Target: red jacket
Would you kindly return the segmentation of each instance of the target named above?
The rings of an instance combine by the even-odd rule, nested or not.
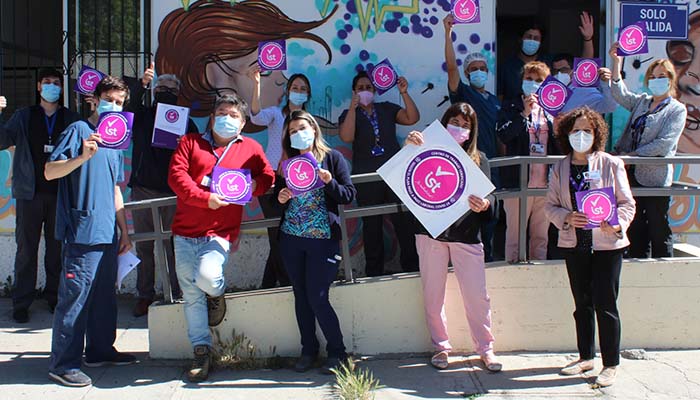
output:
[[[177,197],[177,208],[172,227],[173,234],[185,237],[194,238],[216,236],[235,243],[240,230],[243,206],[233,204],[213,210],[208,207],[210,192],[209,187],[201,185],[204,176],[210,176],[217,161],[213,151],[221,157],[226,147],[217,147],[213,150],[206,134],[190,133],[183,137],[173,155],[170,164],[168,183]],[[218,165],[230,169],[249,169],[256,184],[253,196],[261,196],[274,184],[274,172],[268,161],[260,144],[253,139],[241,137],[232,146]]]

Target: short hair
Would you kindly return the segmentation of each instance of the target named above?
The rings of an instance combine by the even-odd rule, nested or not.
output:
[[[575,67],[574,66],[574,56],[569,53],[560,53],[555,55],[552,59],[552,63],[559,61],[564,60],[568,62],[571,68]]]
[[[371,80],[367,72],[365,71],[359,71],[353,79],[352,84],[352,90],[354,90],[356,86],[358,81],[363,78],[366,78],[370,80],[371,83]]]
[[[234,93],[225,94],[217,98],[214,105],[214,113],[222,104],[229,104],[235,106],[245,119],[248,111],[248,105],[243,98]]]
[[[531,61],[524,65],[522,78],[524,79],[524,76],[529,73],[535,73],[539,76],[543,78],[543,79],[547,77],[551,74],[550,69],[544,62],[538,61]]]
[[[652,75],[655,68],[659,66],[664,67],[667,71],[669,78],[670,84],[670,88],[669,92],[671,96],[675,98],[677,94],[676,92],[677,82],[677,74],[674,66],[672,62],[668,59],[657,59],[652,62],[647,69],[644,75],[644,85],[648,87],[648,83]]]
[[[539,21],[535,20],[530,20],[524,25],[523,26],[519,32],[519,38],[522,38],[525,33],[529,30],[538,30],[543,38],[545,35],[545,31],[543,27]]]
[[[108,75],[101,80],[97,85],[94,91],[94,96],[99,100],[102,93],[114,90],[124,91],[126,94],[124,104],[128,103],[130,95],[130,92],[127,84],[120,78]]]
[[[63,74],[56,69],[51,67],[46,67],[39,69],[37,82],[41,82],[44,78],[58,78],[61,82],[62,85],[63,81]]]
[[[608,126],[602,116],[587,106],[584,106],[568,112],[558,117],[555,124],[556,128],[557,138],[559,142],[560,149],[563,154],[570,154],[572,150],[568,137],[572,131],[577,119],[581,118],[585,118],[589,121],[593,128],[594,139],[592,147],[592,151],[604,151],[608,138]]]
[[[164,75],[160,75],[156,78],[155,85],[156,87],[160,82],[165,81],[170,81],[175,83],[177,87],[178,91],[181,87],[181,82],[177,76],[173,74],[162,74]]]

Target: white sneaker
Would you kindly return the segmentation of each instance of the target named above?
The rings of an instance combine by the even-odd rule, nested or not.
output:
[[[560,372],[561,375],[577,375],[593,369],[594,367],[594,360],[583,360],[579,359],[569,364],[563,368]]]
[[[595,384],[601,387],[606,387],[610,386],[614,384],[616,379],[617,367],[604,367],[603,369],[596,379]]]

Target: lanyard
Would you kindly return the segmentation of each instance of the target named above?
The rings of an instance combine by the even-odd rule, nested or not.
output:
[[[589,183],[584,179],[581,179],[581,183],[577,183],[575,179],[574,178],[570,176],[569,179],[572,186],[575,190],[577,192],[584,190]]]
[[[540,140],[539,136],[541,129],[541,123],[542,119],[545,119],[544,114],[541,108],[538,111],[536,118],[532,118],[532,113],[529,117],[529,120],[530,126],[533,126],[535,130],[534,134],[535,142],[536,144],[540,144]]]
[[[639,145],[644,127],[645,127],[647,119],[649,115],[654,114],[659,111],[664,107],[671,101],[671,97],[669,96],[660,103],[651,111],[649,111],[636,118],[632,125],[633,135],[633,149],[631,150],[636,150]]]
[[[223,153],[219,156],[214,149],[213,134],[212,135],[212,142],[211,140],[212,148],[212,152],[217,161],[214,166],[218,166],[222,160],[223,160],[230,149],[234,143],[236,143],[239,139],[240,138],[235,139],[227,144],[227,145]]]
[[[364,109],[360,108],[359,108],[362,114],[369,120],[373,130],[375,136],[375,140],[378,145],[379,141],[379,138],[380,134],[379,129],[378,118],[376,110],[376,107],[373,106],[372,110],[372,114],[370,116]]]
[[[57,118],[58,110],[50,117],[48,117],[44,112],[44,117],[47,129],[49,141],[50,142],[52,138]]]

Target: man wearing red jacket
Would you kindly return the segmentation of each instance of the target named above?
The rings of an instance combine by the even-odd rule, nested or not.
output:
[[[188,335],[194,349],[194,362],[188,373],[189,381],[201,381],[207,378],[211,360],[210,351],[212,342],[209,327],[218,325],[224,319],[226,308],[224,293],[226,287],[223,269],[228,257],[231,245],[237,241],[240,229],[243,206],[227,203],[223,197],[209,191],[214,167],[249,170],[252,178],[252,195],[257,196],[264,194],[274,182],[274,172],[266,158],[262,147],[255,140],[241,136],[247,113],[247,104],[236,95],[224,95],[216,101],[211,123],[212,129],[202,134],[192,133],[183,137],[171,159],[168,182],[177,197],[177,209],[172,226],[177,274],[185,303],[184,310],[188,326]]]

